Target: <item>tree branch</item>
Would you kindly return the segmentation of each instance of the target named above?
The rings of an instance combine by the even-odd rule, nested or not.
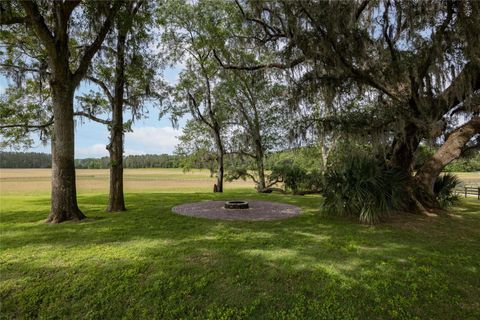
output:
[[[471,145],[466,146],[462,149],[461,156],[466,156],[464,155],[470,154],[474,151],[479,151],[480,149],[480,142],[478,142]]]
[[[17,69],[18,70],[24,72],[30,72],[42,73],[46,72],[39,69],[27,67],[14,65],[8,64],[2,64],[4,63],[0,64],[0,67],[7,68]]]
[[[56,58],[56,51],[54,38],[51,32],[45,22],[44,18],[40,13],[37,4],[33,1],[26,1],[24,0],[20,2],[26,13],[29,21],[38,37],[39,37],[49,53],[50,57]]]
[[[381,91],[393,99],[399,101],[399,99],[385,86],[378,81],[371,75],[365,71],[355,67],[352,63],[347,60],[343,54],[343,50],[339,50],[337,44],[336,39],[332,39],[332,37],[318,24],[309,12],[307,8],[303,8],[303,11],[317,31],[329,42],[333,52],[337,55],[341,62],[347,70],[346,70],[350,75],[352,77]]]
[[[189,92],[187,92],[190,102],[191,100],[191,105],[196,108],[196,112],[192,112],[192,117],[193,115],[195,119],[195,113],[197,114],[198,118],[210,128],[213,130],[213,125],[208,122],[203,116],[200,111],[199,107],[195,99],[191,93]],[[193,111],[192,107],[191,110],[192,111]]]
[[[440,43],[442,39],[445,34],[446,29],[452,20],[453,18],[453,9],[452,5],[453,5],[451,1],[447,1],[447,15],[444,21],[439,27],[432,35],[432,45],[427,49],[428,51],[426,61],[422,64],[422,68],[420,68],[419,79],[423,79],[426,75],[432,63],[435,50],[436,50],[436,46]]]
[[[436,111],[438,116],[446,114],[449,111],[465,100],[470,94],[470,92],[474,92],[480,90],[480,66],[473,63],[474,62],[468,62],[465,66],[461,73],[451,82],[450,86],[446,89],[432,101],[432,112]]]
[[[27,18],[26,17],[12,16],[5,16],[3,12],[0,15],[0,25],[5,25],[22,24],[28,22]]]
[[[133,9],[132,8],[131,16],[135,16],[142,5],[143,5],[144,1],[139,1]]]
[[[243,150],[239,150],[241,151],[233,151],[225,152],[225,155],[232,154],[244,155],[255,159],[256,157],[255,155],[247,152]]]
[[[389,33],[391,32],[389,30],[391,27],[389,20],[389,15],[390,1],[388,1],[385,6],[385,10],[383,16],[384,23],[383,28],[383,35],[387,43],[393,63],[397,60],[397,55],[396,50]]]
[[[48,127],[54,123],[54,119],[53,116],[52,116],[49,121],[43,124],[31,124],[27,123],[25,124],[15,123],[17,124],[0,125],[0,129],[12,128],[16,128],[16,127],[20,128],[31,129],[43,129],[47,127]]]
[[[428,192],[432,194],[435,180],[439,175],[445,166],[462,155],[463,150],[471,138],[480,133],[480,117],[474,117],[450,133],[441,147],[428,159],[425,162],[417,172],[415,178],[426,187]]]
[[[81,0],[67,0],[69,1],[65,1],[64,4],[65,16],[69,17],[74,9],[81,3]]]
[[[215,50],[213,50],[214,57],[222,68],[226,69],[237,70],[241,70],[252,71],[264,69],[274,69],[272,68],[281,69],[289,69],[294,67],[305,61],[305,57],[300,57],[286,63],[278,63],[260,64],[247,66],[237,65],[226,64],[222,62],[222,61],[218,56]]]
[[[367,6],[370,0],[364,0],[357,9],[355,13],[355,20],[358,20],[363,12]]]
[[[246,14],[238,0],[234,0],[241,13],[244,18],[248,21],[249,21],[253,22],[263,27],[265,34],[269,37],[277,37],[277,38],[286,36],[282,31],[277,28],[270,25],[264,21],[260,19],[251,17]]]
[[[77,116],[82,116],[87,118],[93,121],[103,124],[107,125],[111,125],[111,121],[105,120],[97,117],[91,114],[84,112],[75,112],[74,115]]]
[[[280,183],[284,182],[283,177],[276,177],[275,180],[270,181],[270,179],[266,187],[265,188],[265,189],[269,189],[270,188],[278,183]]]
[[[95,83],[100,86],[104,93],[107,97],[110,103],[111,104],[115,103],[112,95],[106,84],[101,80],[92,76],[87,76],[86,79]]]
[[[117,0],[110,9],[108,14],[101,28],[92,44],[88,46],[84,54],[81,59],[78,67],[74,74],[73,79],[74,82],[77,86],[85,75],[87,71],[91,61],[103,42],[103,41],[110,30],[112,26],[115,16],[123,4],[123,1]]]

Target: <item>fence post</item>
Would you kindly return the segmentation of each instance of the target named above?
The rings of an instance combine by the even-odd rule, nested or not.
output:
[[[467,198],[467,188],[465,185],[464,189],[465,187],[465,198]]]
[[[478,187],[477,194],[477,200],[480,200],[480,187]]]

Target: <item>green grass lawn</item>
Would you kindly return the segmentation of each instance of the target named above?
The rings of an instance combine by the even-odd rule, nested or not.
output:
[[[107,198],[106,194],[83,194],[79,196],[80,206],[89,219],[83,222],[49,225],[42,223],[49,211],[49,195],[33,196],[10,195],[1,197],[0,314],[3,319],[52,318],[118,319],[123,318],[150,319],[241,319],[480,319],[480,201],[472,199],[463,201],[449,216],[395,218],[389,223],[373,227],[364,226],[351,219],[327,217],[320,213],[321,198],[317,196],[260,195],[246,190],[232,190],[223,195],[208,193],[127,193],[126,198],[129,211],[118,214],[104,213]],[[207,220],[175,215],[170,210],[173,205],[206,199],[257,199],[278,201],[298,205],[303,209],[303,215],[288,220],[265,222],[232,222]]]

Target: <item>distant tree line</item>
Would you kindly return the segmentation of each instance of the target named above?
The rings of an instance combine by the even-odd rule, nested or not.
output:
[[[124,168],[170,168],[197,169],[207,169],[211,170],[213,175],[216,169],[214,161],[189,161],[184,155],[154,154],[149,154],[145,155],[131,155],[124,157]],[[270,171],[280,162],[287,160],[294,160],[297,165],[307,170],[318,169],[322,165],[318,162],[319,157],[312,157],[312,155],[319,151],[313,147],[303,147],[274,152],[269,155],[265,163],[265,169]],[[26,152],[0,152],[0,168],[51,168],[51,155],[46,153]],[[449,172],[471,172],[480,171],[480,154],[476,153],[464,159],[459,159],[446,166],[444,171]],[[101,158],[88,158],[75,160],[75,167],[81,169],[109,169],[109,157],[103,157]],[[434,153],[435,149],[424,147],[419,150],[416,157],[416,167],[419,167],[429,155]],[[253,160],[246,160],[245,167],[249,170],[255,170],[255,164]],[[227,157],[226,162],[228,168],[235,165],[233,157]]]
[[[51,155],[46,153],[24,152],[0,152],[0,168],[51,168]]]
[[[0,152],[0,168],[51,168],[51,155],[46,153],[24,152]],[[160,154],[161,155],[151,154],[145,155],[131,155],[124,157],[124,168],[180,168],[180,156],[176,155]],[[75,159],[75,167],[81,169],[106,169],[110,168],[109,157],[104,157],[100,158],[95,158]]]
[[[145,155],[130,155],[123,158],[124,166],[126,168],[180,168],[180,157],[176,155],[160,154],[161,155],[151,154]],[[83,169],[106,169],[110,168],[110,161],[109,157],[104,157],[100,158],[96,158],[76,159],[75,164],[76,168]]]

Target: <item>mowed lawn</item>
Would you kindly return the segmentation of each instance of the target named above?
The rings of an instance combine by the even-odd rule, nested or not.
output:
[[[473,199],[464,200],[447,215],[432,217],[410,215],[393,217],[390,222],[374,227],[364,226],[351,219],[326,216],[321,209],[322,198],[318,196],[257,195],[249,182],[227,183],[225,195],[215,195],[210,192],[212,180],[206,171],[183,174],[178,170],[126,170],[126,189],[127,213],[104,213],[107,200],[108,172],[101,170],[79,170],[79,206],[89,218],[83,222],[48,225],[43,223],[49,211],[49,170],[10,171],[1,169],[0,221],[1,232],[0,273],[0,318],[5,319],[58,318],[65,319],[246,319],[480,319],[480,201]],[[217,221],[180,216],[171,213],[171,207],[178,204],[211,199],[261,199],[288,203],[300,206],[304,212],[300,217],[280,221],[252,222]]]

